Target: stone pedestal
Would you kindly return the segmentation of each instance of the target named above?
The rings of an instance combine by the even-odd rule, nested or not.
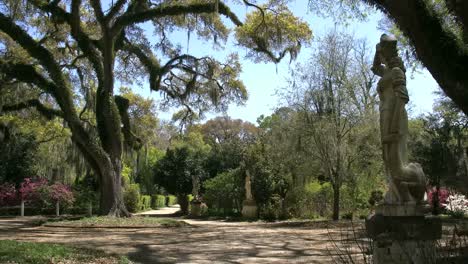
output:
[[[190,203],[190,216],[195,217],[200,217],[202,214],[202,202],[194,199]]]
[[[258,216],[257,211],[257,207],[256,202],[252,199],[250,200],[245,200],[243,201],[242,216],[246,218],[257,218]]]
[[[417,264],[434,263],[436,258],[435,251],[435,241],[441,238],[442,226],[440,219],[432,217],[424,216],[425,207],[419,205],[381,205],[376,208],[376,213],[370,216],[366,221],[366,229],[369,236],[374,241],[373,248],[373,263],[380,264]]]

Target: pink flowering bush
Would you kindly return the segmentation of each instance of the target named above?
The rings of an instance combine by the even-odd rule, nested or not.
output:
[[[441,187],[440,189],[439,187],[438,198],[438,207],[441,208],[445,208],[445,205],[450,194],[448,189]],[[427,194],[428,202],[430,206],[434,206],[433,199],[434,196],[436,195],[437,191],[436,187],[434,187],[427,191]]]
[[[48,183],[47,179],[43,178],[40,178],[36,180],[32,180],[31,178],[25,178],[23,182],[20,185],[18,192],[20,200],[22,200],[29,203],[36,203],[41,202],[41,194],[40,190],[44,188],[47,188],[47,183]]]
[[[18,202],[16,189],[14,185],[9,183],[4,183],[0,185],[0,206],[9,206],[14,205]]]
[[[56,183],[48,187],[48,195],[50,200],[55,203],[55,202],[59,202],[60,204],[67,205],[71,205],[74,201],[74,195],[70,187],[70,186],[60,183]]]

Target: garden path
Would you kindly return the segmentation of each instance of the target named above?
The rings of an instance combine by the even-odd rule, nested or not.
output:
[[[39,220],[36,216],[22,218],[0,218],[0,239],[9,239],[29,241],[63,243],[90,248],[99,249],[112,254],[127,255],[129,259],[138,263],[285,263],[331,263],[327,248],[328,232],[325,225],[310,226],[296,225],[282,222],[276,223],[252,222],[233,222],[194,220],[184,220],[192,226],[173,228],[75,228],[32,226],[33,222]]]

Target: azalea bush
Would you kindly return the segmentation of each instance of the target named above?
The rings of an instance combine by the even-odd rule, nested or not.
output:
[[[447,204],[447,201],[449,197],[450,193],[448,189],[442,187],[437,190],[437,189],[438,188],[434,187],[427,191],[427,197],[429,205],[433,208],[435,207],[437,211],[439,209],[438,208],[442,209],[446,208],[444,204]],[[438,197],[438,201],[434,200],[435,197]]]
[[[44,197],[43,198],[44,188],[47,188],[48,181],[44,178],[39,178],[35,180],[31,178],[25,178],[23,182],[20,183],[20,186],[18,192],[19,199],[26,202],[27,203],[38,203],[43,201]]]
[[[4,183],[0,185],[0,206],[9,206],[17,204],[18,200],[17,195],[17,191],[14,185],[9,183]]]
[[[453,194],[449,195],[446,202],[441,204],[447,211],[450,215],[461,217],[468,213],[468,199],[464,196],[466,195],[458,194]]]
[[[74,195],[70,187],[70,186],[60,183],[56,183],[48,187],[48,194],[49,198],[53,203],[58,202],[62,205],[72,205],[75,200]]]

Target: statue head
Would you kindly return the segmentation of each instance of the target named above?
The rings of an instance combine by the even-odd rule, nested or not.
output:
[[[377,50],[380,61],[384,64],[391,68],[397,67],[402,69],[404,73],[405,72],[406,72],[402,59],[398,56],[397,41],[395,37],[387,35],[388,34],[382,34],[380,41],[377,45]]]
[[[381,61],[385,64],[387,64],[394,58],[398,56],[397,47],[397,40],[393,37],[386,34],[383,34],[380,39],[380,41],[378,45],[379,49],[379,53]]]

